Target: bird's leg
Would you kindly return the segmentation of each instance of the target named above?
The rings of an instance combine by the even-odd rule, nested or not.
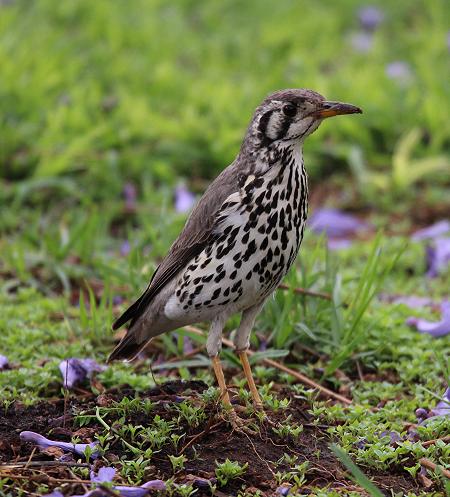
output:
[[[265,303],[263,302],[245,310],[242,315],[241,321],[234,338],[235,347],[240,359],[246,379],[248,383],[254,406],[257,410],[261,410],[264,408],[253,377],[248,359],[247,350],[249,347],[249,338],[256,318]]]
[[[227,389],[223,372],[219,356],[222,342],[221,341],[223,327],[227,317],[223,315],[219,315],[212,321],[208,337],[206,346],[208,354],[211,359],[214,371],[219,387],[222,401],[229,410],[230,422],[234,429],[243,431],[249,434],[255,435],[254,431],[245,426],[247,422],[239,417],[231,404],[229,394]]]
[[[225,381],[223,372],[219,356],[219,353],[221,349],[222,341],[222,332],[226,319],[223,315],[218,315],[212,322],[208,335],[206,347],[209,356],[211,360],[216,378],[220,389],[221,399],[224,403],[226,405],[231,407],[231,404]]]
[[[237,352],[238,353],[243,369],[245,375],[247,380],[252,397],[255,409],[259,410],[263,410],[263,405],[252,374],[250,365],[248,359],[247,350],[242,350]]]
[[[225,381],[221,363],[219,355],[212,357],[211,359],[215,375],[219,386],[221,398],[225,405],[231,407],[231,403]]]

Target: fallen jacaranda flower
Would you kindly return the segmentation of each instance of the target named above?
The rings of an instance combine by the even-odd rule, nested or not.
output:
[[[0,370],[7,369],[9,365],[9,361],[7,357],[3,355],[0,354]]]
[[[396,295],[391,295],[382,293],[378,296],[381,301],[386,302],[393,304],[402,304],[407,306],[413,309],[417,309],[429,306],[430,307],[434,307],[438,304],[430,298],[411,295],[412,296]]]
[[[56,490],[55,490],[49,494],[46,494],[42,497],[64,497],[64,496],[60,491]]]
[[[185,335],[184,337],[183,335],[183,354],[186,355],[192,353],[192,352],[194,349],[193,343],[189,337]]]
[[[430,410],[431,415],[434,416],[450,416],[450,387],[448,387],[444,393],[442,399],[434,408]]]
[[[402,440],[402,438],[397,432],[393,431],[384,431],[379,434],[380,438],[389,437],[391,445],[396,443]]]
[[[371,31],[375,30],[378,26],[384,19],[384,15],[382,11],[378,7],[374,6],[366,6],[361,8],[358,12],[358,17],[362,28]]]
[[[418,230],[411,235],[411,239],[414,241],[419,241],[427,239],[431,239],[439,237],[445,234],[450,231],[450,222],[447,220],[441,220],[428,227]]]
[[[129,241],[127,240],[126,240],[121,244],[120,249],[120,255],[124,257],[128,255],[130,253],[131,249],[131,245]]]
[[[162,491],[166,489],[166,485],[164,481],[160,480],[152,480],[138,487],[134,486],[113,486],[109,488],[109,490],[117,493],[121,497],[143,497],[148,496],[149,492],[147,491],[150,489]],[[75,495],[72,497],[109,497],[111,494],[111,492],[107,492],[99,488],[91,490],[84,494],[80,495]],[[106,483],[104,481],[99,483]]]
[[[136,205],[137,193],[136,188],[134,184],[130,182],[128,182],[124,185],[123,190],[123,194],[125,202],[125,210],[129,212],[132,212],[136,210]]]
[[[77,444],[52,440],[48,439],[40,434],[30,431],[23,431],[19,434],[22,441],[29,442],[36,444],[40,449],[45,449],[49,447],[57,447],[65,451],[84,456],[88,446],[92,450],[90,455],[92,459],[98,458],[99,454],[97,450],[97,443],[93,442],[89,444],[85,444],[77,443]]]
[[[175,210],[180,213],[184,213],[190,210],[193,206],[195,202],[195,195],[191,192],[184,185],[180,185],[175,188]]]
[[[216,478],[208,479],[199,477],[195,477],[197,478],[193,479],[192,484],[195,488],[204,489],[210,489],[213,484],[214,486],[217,482]]]
[[[64,388],[71,388],[87,379],[91,377],[94,372],[101,372],[105,370],[106,366],[99,365],[94,359],[87,359],[69,358],[60,362],[59,369],[63,377],[63,384]]]
[[[311,230],[316,233],[326,233],[331,238],[339,238],[352,235],[364,230],[367,230],[370,226],[366,223],[360,220],[354,216],[340,211],[336,209],[330,209],[326,208],[316,210],[311,217],[309,224]]]
[[[429,321],[425,319],[413,317],[408,318],[406,322],[408,325],[413,326],[421,333],[426,333],[431,335],[435,337],[439,337],[444,336],[450,333],[450,301],[444,301],[441,305],[441,320],[437,322]]]
[[[119,305],[123,303],[123,297],[119,295],[116,295],[113,297],[112,304],[115,306]]]
[[[387,76],[391,79],[396,81],[402,85],[409,83],[412,78],[412,71],[410,66],[407,62],[403,61],[396,61],[389,63],[386,67],[385,71]]]
[[[428,416],[428,410],[424,408],[417,408],[415,412],[415,414],[419,423],[423,422]]]
[[[98,470],[97,476],[92,470],[90,473],[90,480],[93,482],[101,483],[108,482],[112,482],[116,472],[116,469],[111,467],[103,467]]]
[[[359,449],[364,449],[366,447],[367,443],[367,439],[363,438],[354,443],[354,446]]]
[[[288,496],[289,492],[290,494],[291,485],[289,484],[282,484],[281,486],[276,489],[276,493],[281,496],[284,497]]]
[[[350,40],[352,48],[357,52],[364,53],[368,53],[372,49],[373,43],[373,37],[372,33],[362,31],[362,32],[353,33]]]
[[[338,239],[330,238],[327,245],[330,250],[339,250],[349,248],[352,244],[351,240],[347,239]]]
[[[433,240],[432,245],[427,246],[426,251],[427,271],[426,275],[432,278],[437,276],[445,269],[446,269],[450,261],[450,238],[437,238]]]

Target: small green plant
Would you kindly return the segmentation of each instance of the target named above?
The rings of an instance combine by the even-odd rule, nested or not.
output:
[[[293,490],[295,491],[300,488],[306,481],[306,472],[310,463],[307,461],[292,467],[289,471],[281,472],[279,471],[274,475],[278,485],[285,483],[293,484]]]
[[[298,456],[285,453],[284,453],[282,457],[277,461],[277,465],[286,464],[287,464],[290,466],[291,466],[295,465],[298,459]]]
[[[287,419],[282,423],[278,423],[276,427],[272,427],[272,430],[281,437],[286,438],[290,437],[293,438],[297,438],[301,434],[303,430],[303,426],[296,423],[290,423],[291,415],[289,415]]]
[[[189,426],[194,428],[198,426],[202,422],[206,419],[206,414],[203,408],[195,406],[185,401],[175,406],[179,414],[178,418],[178,422],[185,420]]]
[[[171,463],[174,474],[175,473],[184,469],[184,465],[187,460],[187,457],[183,454],[182,454],[178,456],[173,455],[169,455],[168,457]]]
[[[175,485],[176,493],[179,497],[190,497],[195,494],[198,490],[199,489],[195,489],[192,485],[188,484],[178,484],[180,485]]]
[[[218,481],[221,486],[225,485],[231,480],[239,477],[243,475],[248,467],[248,463],[241,465],[236,461],[231,461],[227,458],[223,463],[218,463],[216,460],[216,466],[215,473]]]

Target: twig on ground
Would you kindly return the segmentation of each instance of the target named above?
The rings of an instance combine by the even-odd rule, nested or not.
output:
[[[181,449],[179,453],[182,454],[195,442],[204,435],[211,432],[211,430],[217,427],[223,423],[225,422],[221,420],[217,423],[213,425],[209,426],[208,426],[201,432],[193,436],[189,442]]]
[[[428,469],[434,470],[439,469],[444,476],[448,478],[450,478],[450,471],[440,466],[439,466],[430,460],[426,458],[422,458],[418,461],[422,466]]]
[[[364,381],[364,377],[360,362],[358,361],[360,360],[356,360],[356,365],[358,374],[360,381]]]
[[[15,469],[22,468],[26,469],[32,467],[49,467],[56,466],[79,467],[90,467],[90,465],[86,463],[67,462],[53,461],[29,461],[25,462],[17,462],[10,464],[0,464],[0,470],[5,469]]]
[[[30,464],[35,453],[36,453],[37,447],[33,447],[33,449],[24,467],[26,469],[29,465]]]
[[[313,291],[299,287],[291,287],[283,283],[278,286],[279,289],[286,290],[291,290],[295,293],[297,294],[320,298],[328,300],[331,300],[331,295],[327,293]]]
[[[18,475],[7,473],[0,472],[0,478],[7,478],[15,480],[41,481],[43,476],[47,483],[53,484],[64,483],[90,484],[93,483],[89,480],[84,480],[64,478],[56,478],[49,476],[45,474],[39,475]]]
[[[422,445],[423,447],[427,447],[434,444],[439,441],[448,442],[450,442],[450,435],[448,435],[441,438],[434,439],[423,442]]]
[[[271,359],[263,358],[262,362],[289,374],[301,382],[320,391],[323,395],[339,401],[347,405],[353,404],[351,400],[328,389],[317,383],[306,376]],[[185,326],[185,329],[203,337],[206,334],[200,329],[193,326]],[[222,338],[222,343],[229,347],[233,348],[234,346],[233,342],[226,338]],[[247,349],[247,354],[251,356],[256,352]]]

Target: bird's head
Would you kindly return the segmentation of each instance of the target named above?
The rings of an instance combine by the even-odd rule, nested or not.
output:
[[[292,142],[301,142],[307,136],[314,132],[325,118],[345,114],[362,113],[361,109],[350,104],[325,100],[323,96],[316,92],[308,89],[288,89],[275,92],[268,96],[256,110],[249,130],[250,134],[259,141],[260,145],[265,146],[275,143]]]

